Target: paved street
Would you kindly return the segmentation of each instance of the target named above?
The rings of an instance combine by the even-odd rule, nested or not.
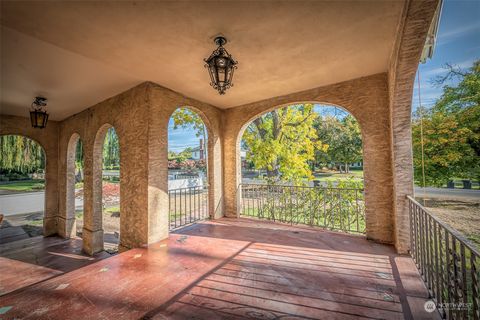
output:
[[[0,195],[0,212],[6,216],[27,213],[35,212],[44,211],[44,205],[45,195],[43,191],[38,192],[18,193],[12,194]],[[77,209],[81,209],[83,205],[82,200],[76,199],[75,204]]]
[[[480,190],[458,189],[434,188],[430,188],[428,187],[424,190],[423,188],[415,187],[415,196],[418,197],[436,198],[443,199],[448,199],[476,201],[480,201]]]

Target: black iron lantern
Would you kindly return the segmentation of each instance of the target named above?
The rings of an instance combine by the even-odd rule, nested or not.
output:
[[[208,70],[210,75],[211,81],[210,85],[215,89],[218,90],[219,94],[223,95],[227,89],[233,86],[232,80],[234,71],[237,67],[237,63],[227,51],[223,46],[228,42],[224,37],[216,37],[214,40],[215,44],[219,47],[213,51],[209,58],[204,60],[206,62],[205,66]]]
[[[30,114],[31,124],[33,128],[45,128],[48,120],[48,114],[44,108],[47,104],[47,99],[42,97],[35,97],[35,99],[32,104]]]

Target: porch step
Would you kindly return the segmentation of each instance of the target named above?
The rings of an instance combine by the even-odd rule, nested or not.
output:
[[[19,240],[28,239],[29,235],[25,232],[23,228],[19,226],[14,226],[6,228],[1,228],[0,231],[0,245],[3,245],[11,242],[15,242]]]

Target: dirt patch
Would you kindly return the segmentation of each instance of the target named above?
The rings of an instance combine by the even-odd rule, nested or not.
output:
[[[480,201],[463,201],[453,200],[431,199],[425,199],[425,203],[422,198],[418,198],[417,200],[442,221],[454,229],[461,233],[475,245],[480,249]]]
[[[105,210],[103,214],[103,227],[104,233],[109,233],[113,234],[115,232],[119,233],[120,227],[120,212],[114,209],[115,210],[109,211],[112,209],[108,208],[110,209]],[[81,232],[83,228],[83,212],[81,212],[77,211],[76,215],[77,229],[77,233]]]
[[[104,207],[109,207],[118,205],[120,198],[120,184],[118,183],[106,182],[108,181],[103,181],[102,188],[102,203]],[[83,200],[83,196],[84,192],[83,188],[80,188],[75,191],[75,198],[79,200]]]

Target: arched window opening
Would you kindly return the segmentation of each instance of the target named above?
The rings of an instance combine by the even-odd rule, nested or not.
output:
[[[106,132],[103,144],[102,157],[102,220],[104,239],[104,250],[110,253],[117,253],[120,239],[120,153],[120,146],[118,137],[114,128],[110,127]]]
[[[365,232],[365,226],[363,184],[363,162],[362,139],[359,124],[353,116],[341,108],[309,103],[301,103],[278,108],[256,118],[246,125],[239,143],[242,176],[240,205],[240,215],[288,223],[303,224],[350,232],[361,233]]]
[[[43,235],[43,223],[45,212],[45,180],[46,156],[43,148],[35,141],[24,136],[16,135],[1,135],[0,140],[0,214],[3,215],[3,221],[0,225],[0,239],[2,243],[10,242]]]
[[[169,121],[168,128],[168,179],[169,201],[169,222],[171,230],[203,219],[208,218],[208,177],[207,172],[208,154],[207,156],[208,136],[207,129],[200,115],[196,112],[186,107],[182,107],[175,110]]]

